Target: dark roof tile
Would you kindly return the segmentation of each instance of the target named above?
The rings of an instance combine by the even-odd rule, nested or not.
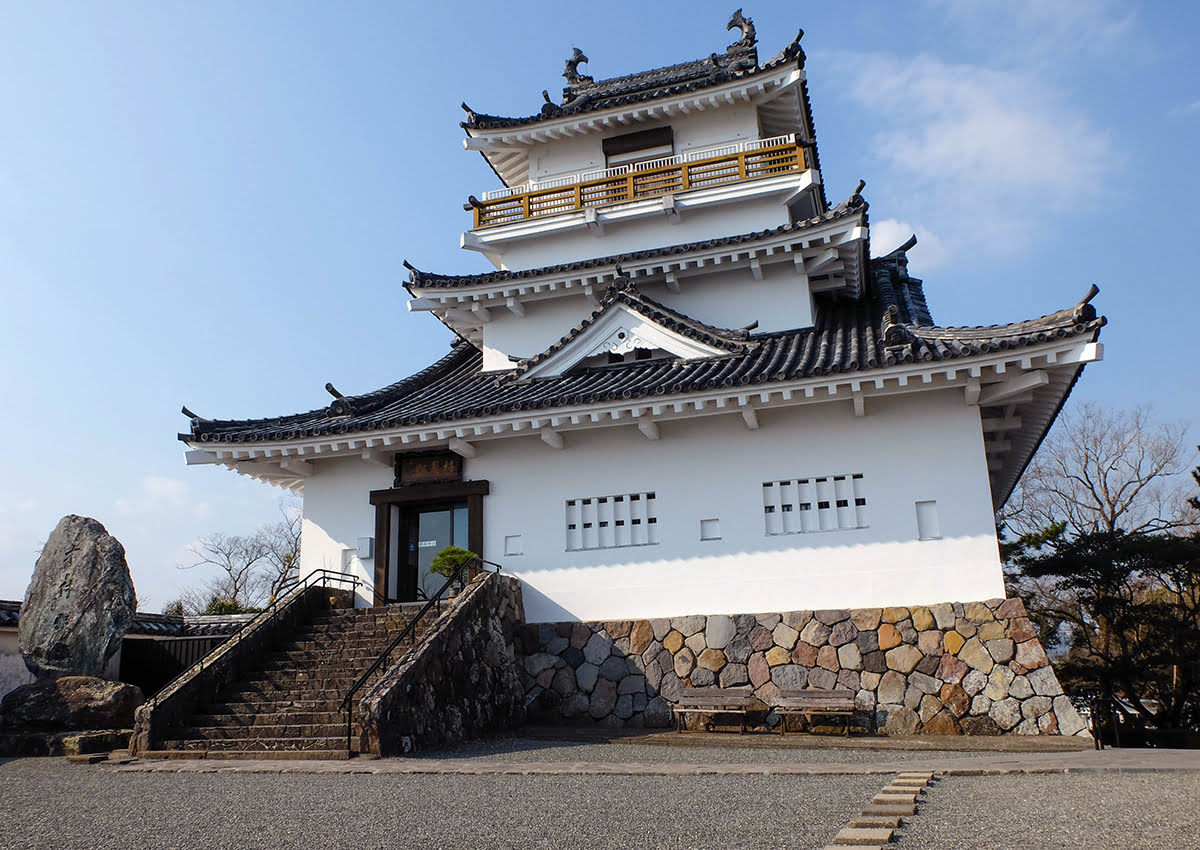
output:
[[[1094,291],[1077,306],[1036,319],[1007,325],[968,328],[934,327],[918,280],[908,277],[903,251],[871,262],[872,288],[858,301],[817,296],[814,328],[747,335],[743,345],[727,354],[691,360],[650,360],[582,370],[531,381],[518,381],[519,369],[482,373],[482,354],[471,345],[461,344],[423,372],[373,393],[349,398],[354,413],[335,417],[327,407],[291,416],[257,420],[193,420],[191,433],[179,435],[182,441],[210,443],[282,441],[457,421],[501,413],[557,408],[566,406],[751,385],[883,368],[903,363],[960,359],[1065,337],[1096,336],[1105,322],[1089,303]],[[655,305],[660,312],[658,321],[687,322],[692,330],[735,342],[730,334]],[[647,310],[654,303],[639,296],[639,303]]]
[[[868,205],[859,195],[854,196],[814,218],[786,224],[776,228],[657,248],[568,262],[544,267],[520,270],[503,270],[470,275],[440,275],[423,271],[405,263],[410,272],[409,286],[416,289],[433,288],[462,288],[570,273],[595,268],[637,263],[647,260],[766,240],[783,234],[803,231],[825,223],[867,211]]]

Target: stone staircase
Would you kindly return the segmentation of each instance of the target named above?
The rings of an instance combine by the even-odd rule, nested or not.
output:
[[[351,686],[420,611],[419,603],[367,609],[336,609],[319,612],[261,658],[258,665],[197,709],[185,725],[167,729],[158,748],[142,755],[151,758],[253,758],[318,759],[347,758],[346,719],[340,703]],[[417,643],[437,614],[431,611],[415,630]],[[392,664],[409,648],[407,640],[391,657]],[[356,716],[354,740],[358,739],[358,721]],[[370,682],[357,696],[366,695]],[[383,667],[372,678],[382,676]]]

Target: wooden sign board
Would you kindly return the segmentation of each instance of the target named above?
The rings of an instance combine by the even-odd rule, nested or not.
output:
[[[462,480],[462,456],[449,452],[438,452],[434,453],[421,453],[397,454],[395,462],[395,487],[412,484],[456,482]]]

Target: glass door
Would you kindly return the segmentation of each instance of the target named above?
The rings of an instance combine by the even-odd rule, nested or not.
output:
[[[468,547],[468,508],[466,502],[434,505],[389,506],[388,528],[389,540],[386,579],[386,602],[404,602],[427,599],[439,590],[446,580],[444,576],[431,573],[430,568],[437,553],[448,546]]]
[[[439,574],[431,573],[430,567],[437,553],[448,546],[467,548],[467,507],[466,502],[450,506],[420,511],[417,516],[417,549],[416,566],[418,578],[418,594],[420,598],[429,598],[441,588],[447,578]]]

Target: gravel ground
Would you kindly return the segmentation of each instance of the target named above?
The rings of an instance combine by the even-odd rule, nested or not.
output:
[[[597,743],[511,738],[470,743],[450,750],[424,753],[408,757],[448,760],[481,760],[499,762],[565,762],[726,764],[731,763],[800,764],[899,762],[905,763],[938,758],[962,758],[970,753],[933,750],[910,751],[842,748],[777,748],[736,746],[690,745],[685,741],[675,745],[625,743],[620,741]]]
[[[1094,850],[1195,850],[1200,847],[1200,773],[1154,774],[1108,773],[974,777],[946,777],[933,784],[917,815],[897,832],[896,849],[931,850],[1010,850],[1016,848],[1047,850],[1086,848]]]
[[[3,847],[8,848],[138,848],[327,848],[357,846],[408,848],[610,848],[817,848],[825,845],[880,787],[879,777],[802,777],[408,776],[232,774],[122,774],[105,767],[72,765],[60,759],[19,759],[0,763],[0,799],[4,804]]]

